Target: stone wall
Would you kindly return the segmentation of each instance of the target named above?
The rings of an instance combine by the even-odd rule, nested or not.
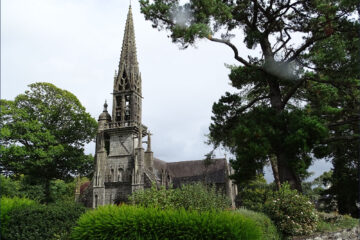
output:
[[[360,240],[360,226],[349,229],[343,230],[336,232],[328,233],[316,234],[311,236],[303,237],[294,237],[293,240]]]

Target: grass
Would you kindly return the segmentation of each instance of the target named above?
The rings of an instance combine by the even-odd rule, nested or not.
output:
[[[337,213],[319,213],[320,219],[317,229],[317,232],[333,232],[341,230],[346,229],[352,228],[356,226],[359,226],[359,220],[351,217],[352,216],[346,215],[341,215]]]

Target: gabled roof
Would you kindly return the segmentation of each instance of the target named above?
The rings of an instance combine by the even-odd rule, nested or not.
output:
[[[227,162],[225,158],[219,159],[212,159],[207,166],[205,160],[182,161],[180,162],[165,162],[155,158],[154,161],[154,167],[159,175],[163,170],[169,174],[175,187],[183,183],[199,181],[204,181],[210,183],[226,183],[227,179],[227,171],[228,167]]]

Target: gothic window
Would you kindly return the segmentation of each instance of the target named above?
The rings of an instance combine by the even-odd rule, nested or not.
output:
[[[121,105],[121,96],[117,96],[116,99],[116,107],[120,107]]]
[[[116,113],[116,121],[119,122],[121,121],[121,113],[122,112],[118,111]]]
[[[107,155],[109,155],[110,147],[110,136],[106,134],[105,136],[104,134],[105,148]]]
[[[95,209],[98,205],[98,195],[95,195]]]
[[[114,177],[114,169],[111,169],[111,180],[109,181],[114,181],[115,180]]]
[[[121,182],[124,180],[124,170],[121,168],[119,168],[118,171],[118,181]]]
[[[125,89],[125,90],[129,90],[130,88],[130,84],[128,80],[126,78]]]
[[[115,121],[119,122],[120,120],[121,122],[121,96],[116,96],[116,117]]]
[[[120,80],[119,89],[119,91],[126,89],[128,84],[128,79],[125,72],[124,70],[123,75]]]

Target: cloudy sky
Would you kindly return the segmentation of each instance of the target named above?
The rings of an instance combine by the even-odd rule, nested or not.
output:
[[[101,112],[104,101],[112,102],[113,76],[119,61],[122,39],[129,4],[128,0],[2,0],[1,4],[1,98],[11,99],[26,90],[28,84],[36,82],[50,82],[75,94],[93,117],[97,118]],[[229,84],[228,75],[229,71],[223,64],[236,64],[231,50],[226,46],[204,40],[197,43],[197,46],[182,50],[169,39],[166,32],[160,32],[152,28],[150,22],[145,21],[139,10],[138,2],[133,0],[132,4],[137,46],[137,52],[143,84],[143,122],[153,132],[152,145],[155,156],[166,161],[175,161],[201,159],[212,149],[204,143],[210,122],[212,104],[226,91],[234,91]],[[258,54],[258,50],[251,51],[245,48],[239,31],[235,40],[239,45],[241,56]],[[316,175],[329,168],[329,164],[322,161],[315,164],[310,171],[316,171]],[[86,153],[94,153],[94,144],[89,144],[86,148]],[[219,149],[216,153],[217,157],[223,157],[225,152]]]

